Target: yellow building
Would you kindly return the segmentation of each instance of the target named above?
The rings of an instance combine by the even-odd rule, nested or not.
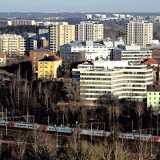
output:
[[[57,51],[59,51],[61,45],[63,45],[69,43],[74,40],[75,40],[75,25],[68,25],[68,23],[64,22],[61,24],[62,23],[58,24],[55,24],[57,25],[50,26],[49,31],[49,49],[52,50],[53,53],[57,53]]]
[[[57,78],[57,72],[60,71],[61,71],[62,65],[62,59],[54,54],[52,55],[54,56],[46,56],[42,59],[38,61],[38,79],[50,79]]]

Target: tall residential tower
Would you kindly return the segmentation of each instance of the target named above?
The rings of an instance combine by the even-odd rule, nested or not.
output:
[[[96,22],[81,22],[81,23],[76,25],[76,40],[79,41],[86,41],[91,40],[95,42],[100,40],[104,39],[104,28],[103,24],[100,24]]]
[[[68,25],[68,23],[66,22],[61,22],[58,24],[56,24],[52,26],[50,26],[49,31],[49,49],[52,50],[53,53],[57,53],[58,50],[59,52],[59,47],[64,44],[70,43],[70,42],[75,40],[75,25]]]
[[[153,39],[153,23],[149,23],[148,21],[131,21],[125,25],[126,33],[126,44],[134,44],[132,43],[142,46],[146,46],[146,44],[151,44]]]

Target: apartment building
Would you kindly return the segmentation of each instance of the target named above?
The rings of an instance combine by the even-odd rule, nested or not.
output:
[[[0,35],[0,52],[4,53],[8,56],[10,57],[11,56],[24,56],[26,53],[26,49],[27,45],[26,47],[27,43],[26,38],[20,35],[10,34],[2,34],[4,35]]]
[[[50,79],[57,78],[57,72],[61,70],[62,64],[62,59],[54,54],[52,55],[54,56],[49,56],[47,55],[42,59],[38,61],[38,79]]]
[[[61,47],[60,45],[60,58],[61,56],[64,61],[65,65],[66,68],[70,68],[71,63],[76,62],[78,62],[86,60],[94,60],[103,59],[107,60],[108,58],[108,51],[107,47],[104,44],[96,42],[98,43],[96,43],[90,40],[91,41],[82,41],[84,42],[77,41],[62,45]]]
[[[117,48],[113,48],[110,53],[109,56],[109,60],[114,61],[128,61],[131,65],[131,63],[140,64],[142,60],[143,61],[146,58],[152,58],[152,50],[149,50],[145,48],[141,48],[140,46],[133,44],[129,44],[131,45],[121,45]]]
[[[99,41],[104,39],[104,25],[97,22],[80,22],[80,24],[77,24],[76,27],[76,40],[79,41],[86,41],[91,40],[95,42]]]
[[[160,105],[160,85],[148,85],[147,88],[147,107],[153,107],[155,110],[156,108],[159,109]]]
[[[70,43],[70,42],[75,40],[75,25],[70,25],[66,22],[62,22],[64,23],[60,23],[49,27],[49,49],[53,51],[52,52],[56,53],[60,50],[60,46],[64,44]]]
[[[146,21],[131,21],[125,25],[126,35],[125,35],[126,37],[125,38],[126,44],[132,44],[132,43],[142,46],[146,46],[146,44],[151,44],[153,39],[153,23],[150,23]]]
[[[31,50],[29,53],[29,57],[31,61],[32,65],[32,70],[33,72],[37,72],[38,68],[38,61],[45,57],[46,55],[51,56],[53,56],[53,52],[50,50],[41,48],[36,50]]]
[[[26,25],[32,25],[30,26],[36,25],[36,21],[34,20],[25,20],[19,19],[17,20],[12,20],[12,24],[13,26]]]
[[[73,82],[78,81],[80,85],[80,93],[81,97],[85,102],[86,104],[90,105],[94,105],[98,101],[101,96],[108,95],[112,95],[120,99],[122,98],[126,98],[132,100],[138,101],[142,101],[147,98],[147,85],[153,84],[152,83],[152,69],[147,69],[146,65],[128,65],[128,62],[118,61],[96,61],[93,63],[88,63],[86,62],[80,65],[79,64],[77,69],[72,69],[72,76]]]

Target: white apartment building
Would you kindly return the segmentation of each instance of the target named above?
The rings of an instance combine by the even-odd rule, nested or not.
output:
[[[12,24],[13,26],[24,25],[36,25],[36,21],[34,20],[12,20]]]
[[[24,39],[24,37],[20,35],[4,34],[2,35],[0,35],[0,52],[4,53],[9,56],[24,56],[25,53],[26,55],[26,44],[27,42],[25,37]]]
[[[60,46],[60,55],[65,63],[66,68],[69,68],[72,62],[78,62],[86,60],[90,60],[94,61],[100,59],[108,60],[108,49],[105,45],[100,43],[96,43],[92,41],[86,41],[82,42],[76,41],[74,42],[73,42]]]
[[[131,65],[132,63],[136,64],[140,64],[144,59],[145,58],[152,58],[152,50],[149,50],[145,48],[141,48],[140,46],[133,44],[129,44],[131,45],[119,45],[119,48],[113,48],[111,51],[109,56],[109,60],[114,61],[128,61]]]
[[[153,39],[153,23],[150,23],[146,21],[131,21],[125,25],[126,33],[126,44],[132,44],[132,43],[142,46],[146,46],[146,44],[151,44]]]
[[[95,42],[99,41],[103,39],[104,39],[104,25],[97,22],[80,22],[80,24],[77,24],[76,27],[76,40],[79,41],[86,41],[91,40]]]
[[[128,65],[128,62],[124,62],[120,61],[117,62],[113,61],[98,61],[93,63],[87,62],[84,63],[80,65],[79,64],[77,69],[72,69],[72,76],[73,82],[78,81],[80,85],[80,93],[81,97],[85,102],[85,104],[91,105],[95,105],[96,102],[103,96],[112,95],[120,99],[125,98],[138,101],[142,101],[147,98],[147,85],[152,84],[152,69],[148,69],[147,70],[146,65]]]
[[[75,40],[75,25],[68,25],[68,23],[66,22],[62,22],[60,23],[56,23],[58,24],[49,27],[49,49],[53,51],[53,53],[57,53],[60,49],[60,46],[65,44],[70,43],[70,42]]]

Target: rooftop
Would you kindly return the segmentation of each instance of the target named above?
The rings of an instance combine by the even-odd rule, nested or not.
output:
[[[145,60],[141,63],[144,64],[148,65],[153,64],[158,64],[158,60],[157,62],[154,58],[149,58],[147,59],[143,59]]]
[[[70,43],[62,45],[63,47],[67,47],[68,46],[72,47],[83,46],[81,47],[86,46],[102,46],[107,47],[105,45],[100,43],[96,43],[90,40],[91,41],[82,41],[84,42],[78,41],[74,41]]]
[[[159,91],[160,91],[160,84],[156,85],[149,85],[148,84],[147,89],[148,93],[150,91],[156,91],[154,92]]]
[[[46,55],[43,59],[39,60],[40,61],[58,61],[62,59],[62,58],[54,54],[51,56]]]
[[[50,50],[41,48],[36,50],[32,50],[29,52],[53,52]]]

